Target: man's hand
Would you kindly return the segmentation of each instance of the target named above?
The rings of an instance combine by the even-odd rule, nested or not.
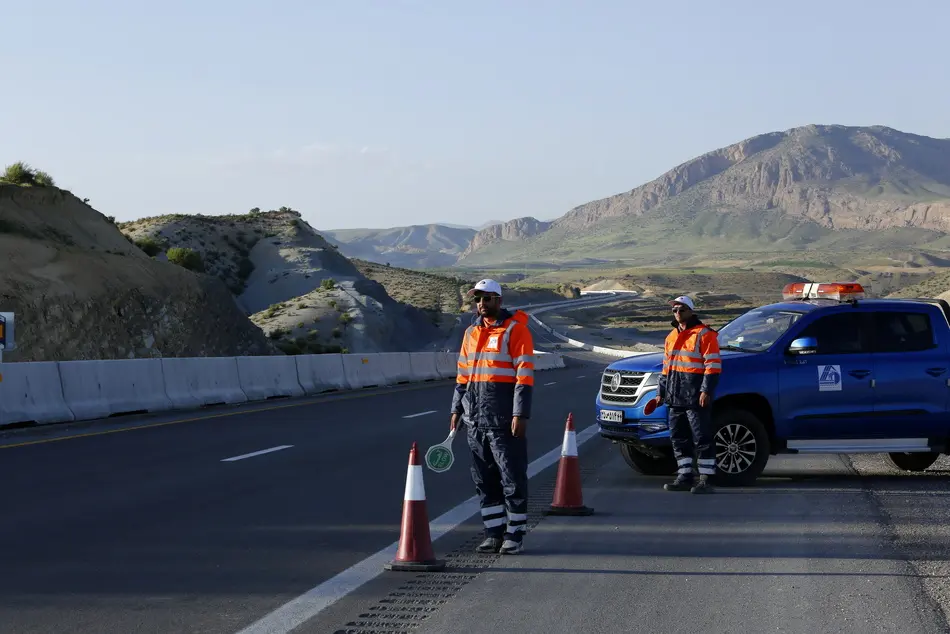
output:
[[[705,408],[709,403],[710,399],[709,394],[705,392],[701,392],[699,398],[699,403],[700,407]]]
[[[513,436],[517,438],[523,438],[525,433],[526,423],[518,416],[514,416],[512,419],[511,431]]]
[[[454,431],[456,429],[459,417],[459,415],[455,413],[454,412],[451,416],[450,423],[450,431]]]

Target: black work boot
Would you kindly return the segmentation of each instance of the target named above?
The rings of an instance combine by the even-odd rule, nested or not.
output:
[[[693,479],[691,475],[685,474],[678,474],[674,482],[665,484],[664,486],[664,490],[669,491],[689,491],[693,483]]]
[[[501,549],[503,542],[502,538],[499,536],[490,536],[485,538],[476,548],[476,552],[485,554],[494,553],[498,553]]]
[[[709,481],[709,476],[705,475],[701,475],[699,481],[696,485],[691,488],[691,493],[696,494],[704,494],[713,493],[714,489]]]

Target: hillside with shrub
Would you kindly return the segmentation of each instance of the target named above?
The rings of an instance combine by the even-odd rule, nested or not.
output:
[[[414,281],[387,286],[374,278],[391,279],[386,275],[368,263],[358,267],[303,219],[298,211],[285,207],[264,212],[256,208],[245,214],[211,216],[178,214],[140,219],[118,225],[128,238],[155,259],[169,261],[187,269],[217,277],[226,284],[253,324],[259,327],[280,349],[290,354],[330,352],[377,352],[421,349],[440,337],[459,312],[458,302],[449,298],[460,291],[446,291],[457,282],[417,272],[404,272]]]

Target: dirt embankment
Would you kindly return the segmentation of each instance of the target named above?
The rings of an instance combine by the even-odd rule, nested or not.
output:
[[[223,284],[213,277],[201,276],[170,263],[151,259],[124,236],[110,220],[67,191],[52,187],[0,184],[0,255],[6,266],[0,281],[0,310],[16,312],[17,350],[5,353],[4,361],[24,361],[161,357],[254,355],[278,353],[261,332],[248,321]]]

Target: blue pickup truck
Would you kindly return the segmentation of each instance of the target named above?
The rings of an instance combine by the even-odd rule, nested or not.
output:
[[[936,299],[866,299],[861,285],[840,283],[794,283],[783,288],[783,301],[750,310],[719,329],[723,373],[712,405],[717,463],[716,483],[725,486],[753,485],[772,455],[804,453],[886,453],[897,468],[922,472],[950,447],[950,303]],[[647,475],[675,474],[665,405],[645,416],[643,408],[655,393],[664,353],[654,353],[617,360],[605,369],[595,403],[600,435],[619,444],[624,459],[634,470]]]

